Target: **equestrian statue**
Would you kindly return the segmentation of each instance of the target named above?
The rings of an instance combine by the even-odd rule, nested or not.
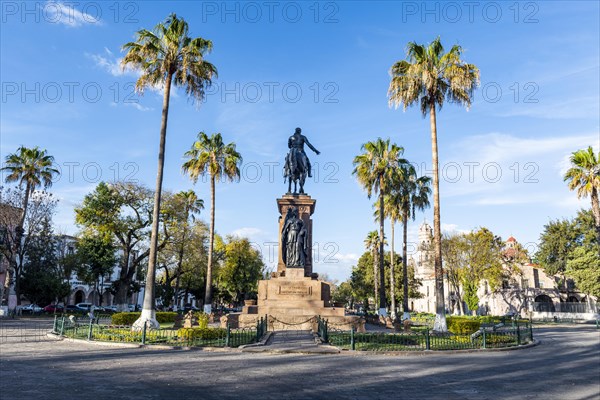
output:
[[[319,156],[320,153],[308,140],[301,132],[301,128],[296,128],[294,133],[288,140],[288,148],[290,149],[285,159],[284,172],[284,182],[288,179],[288,194],[304,194],[304,184],[307,176],[312,178],[310,161],[308,158],[304,150],[304,143]],[[292,193],[291,189],[292,181],[294,184],[294,191]],[[299,193],[297,190],[299,185]]]

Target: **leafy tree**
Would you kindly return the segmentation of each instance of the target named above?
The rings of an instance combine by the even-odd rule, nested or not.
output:
[[[5,171],[7,174],[5,178],[5,183],[18,182],[19,189],[25,187],[25,191],[21,198],[22,202],[18,207],[15,203],[10,206],[21,208],[21,214],[18,224],[15,229],[15,240],[10,244],[14,247],[13,251],[20,256],[18,257],[8,258],[10,266],[7,272],[5,288],[10,288],[13,292],[9,294],[16,296],[17,304],[20,304],[20,294],[18,290],[19,275],[23,267],[23,256],[25,252],[23,239],[25,232],[25,223],[28,215],[29,203],[33,194],[37,188],[42,187],[47,190],[52,184],[53,178],[59,175],[59,171],[55,168],[54,157],[47,154],[47,150],[43,150],[38,147],[28,148],[22,146],[18,148],[16,153],[9,154],[5,160],[5,165],[0,171]]]
[[[177,286],[176,277],[179,276],[179,283],[177,301],[183,299],[183,303],[189,303],[190,294],[197,299],[203,299],[205,294],[208,244],[208,228],[205,223],[197,219],[190,223],[184,246],[183,257],[179,267],[179,248],[177,240],[171,240],[160,253],[159,264],[161,272],[157,279],[158,285],[161,289],[162,304],[168,306],[172,301],[175,291],[173,283]],[[221,243],[222,241],[219,235],[215,235],[215,243]],[[222,258],[222,254],[216,251],[216,262]],[[173,237],[178,238],[179,232],[174,232]]]
[[[580,245],[580,232],[572,221],[564,219],[560,220],[551,221],[544,226],[544,231],[540,236],[540,245],[535,256],[537,261],[549,275],[564,275],[567,267],[567,263],[574,249]]]
[[[350,280],[347,281],[345,281],[338,285],[333,287],[334,291],[333,289],[331,296],[333,302],[337,302],[347,304],[351,310],[354,306],[355,299],[353,291],[352,284]]]
[[[196,194],[193,190],[179,192],[173,195],[169,193],[164,195],[163,209],[162,213],[165,227],[163,235],[169,238],[164,249],[159,253],[159,266],[165,270],[161,284],[163,288],[161,295],[163,305],[168,305],[172,302],[176,311],[180,294],[180,280],[182,272],[183,262],[188,252],[196,250],[186,245],[192,235],[192,226],[196,220],[196,216],[204,208],[204,204],[203,200],[198,198]],[[171,284],[174,279],[175,286],[173,289]],[[171,298],[164,297],[171,294]]]
[[[378,256],[374,257],[372,251],[366,251],[359,259],[357,263],[352,269],[350,284],[354,299],[363,301],[365,306],[365,311],[368,307],[368,299],[373,292],[373,276],[379,274],[373,270],[373,261],[377,262]],[[420,282],[414,278],[414,268],[409,267],[408,272],[409,298],[420,298],[419,288]],[[390,273],[391,269],[390,260],[391,258],[389,254],[384,255],[386,281],[384,284],[388,295],[391,290],[391,282]],[[395,291],[398,293],[403,293],[403,281],[401,278],[402,271],[398,267],[395,271]],[[401,258],[397,253],[395,259],[397,268],[401,262]]]
[[[459,45],[454,45],[449,51],[445,52],[439,37],[428,45],[420,45],[414,42],[409,42],[407,48],[407,59],[396,62],[390,70],[391,80],[388,91],[389,103],[397,108],[402,104],[405,111],[409,106],[418,105],[424,118],[429,112],[430,118],[433,176],[434,218],[434,259],[436,286],[436,318],[434,329],[438,331],[446,332],[442,262],[439,186],[439,173],[436,110],[441,109],[445,100],[470,107],[473,93],[479,82],[479,70],[475,65],[464,62],[461,58],[463,50]]]
[[[372,284],[374,291],[374,299],[375,305],[377,308],[379,295],[378,288],[378,282],[381,282],[381,277],[378,277],[378,256],[381,246],[381,242],[379,239],[380,237],[377,231],[372,231],[368,233],[368,234],[364,242],[366,249],[371,252],[373,265]]]
[[[597,296],[600,283],[597,265],[600,258],[599,244],[597,239],[595,227],[595,218],[592,210],[580,210],[575,218],[568,220],[559,220],[551,221],[544,226],[544,230],[540,236],[540,243],[534,260],[541,265],[549,275],[563,275],[563,284],[568,276],[572,277],[579,289],[589,294]]]
[[[210,178],[211,194],[211,205],[210,230],[206,284],[204,303],[204,312],[209,314],[212,310],[212,297],[213,256],[215,229],[215,182],[224,178],[232,181],[240,178],[240,171],[239,167],[242,161],[242,155],[237,151],[234,143],[224,144],[221,134],[219,133],[214,134],[209,137],[203,132],[198,132],[198,140],[194,142],[190,150],[184,154],[189,159],[182,166],[182,170],[189,175],[193,182],[196,183],[200,175],[208,174]]]
[[[118,182],[111,185],[101,182],[92,193],[86,195],[81,205],[75,208],[76,223],[83,228],[84,234],[108,235],[115,241],[120,253],[120,269],[119,278],[112,283],[117,307],[120,311],[127,311],[128,297],[135,288],[133,281],[149,253],[147,242],[150,234],[149,229],[152,222],[152,192],[141,184]],[[166,239],[159,246],[159,248],[165,247]]]
[[[57,234],[57,265],[60,275],[65,283],[70,285],[70,281],[73,274],[80,267],[80,263],[75,246],[75,238],[64,234]],[[64,304],[68,304],[68,295],[63,300]]]
[[[20,290],[22,295],[34,304],[44,305],[56,302],[61,298],[68,296],[70,292],[70,285],[63,280],[58,266],[57,247],[57,241],[52,229],[51,222],[51,215],[47,215],[41,222],[38,229],[30,239],[30,243],[27,248],[23,275],[21,279],[21,285]]]
[[[579,290],[600,299],[600,258],[596,249],[591,246],[579,246],[574,249],[569,260],[567,262],[566,274],[572,277],[575,281]]]
[[[247,238],[238,238],[229,236],[223,244],[224,260],[219,272],[217,279],[218,285],[225,296],[224,300],[229,300],[239,305],[242,300],[252,298],[256,296],[258,288],[258,281],[262,279],[265,266],[260,253],[256,249],[252,248],[251,244]]]
[[[361,185],[367,192],[368,197],[371,198],[372,193],[377,193],[379,202],[379,215],[385,217],[384,206],[384,196],[389,193],[394,181],[394,176],[397,172],[398,166],[408,162],[400,157],[403,153],[404,149],[396,144],[390,144],[390,139],[384,140],[379,137],[376,141],[364,143],[361,147],[363,153],[356,156],[353,161],[354,168],[353,173]],[[379,244],[379,279],[382,284],[385,281],[384,272],[384,244],[382,240]],[[384,284],[379,286],[379,315],[385,315],[387,304]],[[379,218],[379,237],[385,238],[384,231],[384,222],[385,218]]]
[[[218,74],[215,66],[205,60],[205,55],[212,50],[212,42],[199,37],[191,39],[188,35],[188,23],[183,19],[171,14],[164,23],[160,23],[151,31],[144,29],[137,32],[135,42],[126,43],[122,48],[127,52],[122,61],[123,68],[130,66],[140,70],[141,74],[136,83],[136,90],[142,93],[146,87],[161,85],[164,89],[157,176],[154,203],[149,256],[143,309],[140,319],[133,325],[138,328],[142,327],[145,321],[149,321],[151,327],[159,328],[155,315],[154,287],[158,247],[159,221],[167,125],[171,87],[173,83],[184,88],[187,95],[194,99],[201,100],[205,97],[205,88],[211,85],[213,79]]]
[[[464,281],[464,300],[467,306],[472,313],[474,313],[478,310],[479,306],[479,299],[477,293],[478,284],[472,281]]]
[[[444,263],[444,268],[450,288],[449,288],[456,298],[459,311],[460,314],[464,314],[465,310],[463,304],[464,300],[462,290],[462,271],[467,268],[466,259],[466,248],[467,244],[464,235],[460,234],[445,234],[442,240],[442,251]]]
[[[20,231],[18,226],[22,213],[20,208],[24,201],[25,191],[21,187],[13,188],[0,187],[0,227],[3,227],[1,234],[3,243],[0,247],[3,257],[9,262],[9,268],[2,286],[3,295],[8,295],[8,287],[16,298],[17,304],[20,304],[21,298],[20,281],[24,272],[27,253],[34,237],[40,232],[44,220],[51,220],[54,214],[58,200],[52,194],[42,191],[35,191],[30,196],[23,225]]]
[[[77,271],[78,278],[87,284],[95,286],[96,292],[100,293],[100,305],[102,305],[102,298],[103,288],[99,288],[99,284],[100,278],[112,274],[114,267],[118,260],[116,256],[116,248],[112,236],[106,232],[98,233],[88,232],[79,239],[76,245],[78,258],[80,262]]]
[[[597,242],[600,243],[600,202],[599,198],[600,186],[600,153],[595,154],[591,146],[584,150],[580,150],[572,153],[570,159],[572,166],[565,174],[564,180],[569,182],[568,186],[570,190],[577,190],[577,198],[584,198],[589,195],[591,200],[592,210],[595,221],[595,226],[597,238]]]
[[[445,269],[450,284],[458,300],[460,313],[465,313],[462,306],[463,300],[472,312],[477,310],[479,301],[477,294],[477,289],[481,280],[486,280],[493,291],[500,286],[504,273],[502,262],[503,243],[500,237],[493,234],[489,229],[483,227],[477,230],[462,234],[447,235],[444,239],[443,244],[444,255],[448,257],[445,260]]]

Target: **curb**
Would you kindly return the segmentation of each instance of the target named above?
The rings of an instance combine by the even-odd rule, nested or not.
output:
[[[240,348],[218,347],[201,347],[179,346],[157,345],[145,345],[137,343],[106,342],[102,341],[90,341],[82,339],[63,337],[58,336],[52,333],[47,333],[48,337],[56,338],[56,341],[64,341],[72,343],[89,344],[104,347],[129,348],[136,349],[134,348],[144,349],[171,350],[194,351],[219,352],[241,352]]]
[[[446,355],[478,353],[488,353],[520,350],[534,347],[543,343],[535,338],[533,342],[523,345],[500,348],[484,349],[442,350],[389,351],[372,351],[350,350],[343,350],[337,347],[325,344],[320,340],[315,339],[317,348],[311,350],[307,349],[271,349],[267,348],[266,344],[274,332],[269,332],[264,339],[257,343],[245,345],[236,348],[222,347],[199,347],[179,346],[157,345],[147,345],[132,343],[108,342],[62,337],[49,332],[45,336],[53,338],[57,341],[66,341],[71,343],[92,344],[97,346],[123,348],[130,348],[166,350],[195,351],[241,353],[293,354],[316,355],[325,355],[338,354],[348,356],[368,356],[372,355],[393,356],[428,356],[441,354]]]
[[[267,332],[267,333],[263,338],[262,340],[258,342],[240,346],[238,348],[243,350],[244,349],[255,347],[259,347],[266,346],[266,344],[269,340],[273,334],[275,332]]]
[[[466,354],[481,353],[490,353],[499,352],[514,351],[531,348],[537,346],[542,343],[540,340],[534,339],[534,341],[525,345],[506,347],[501,348],[479,349],[448,350],[426,350],[404,351],[377,351],[343,350],[339,353],[348,356],[379,355],[385,356],[400,355],[404,356],[415,355],[423,356],[444,355]]]

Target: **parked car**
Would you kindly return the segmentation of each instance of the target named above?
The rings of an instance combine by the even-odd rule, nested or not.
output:
[[[21,308],[22,313],[31,314],[35,314],[40,313],[45,310],[41,307],[35,304],[30,304]]]
[[[70,312],[79,312],[82,310],[77,307],[78,306],[72,305],[66,305],[65,308],[65,312],[69,313]]]
[[[79,310],[84,311],[89,311],[92,305],[92,303],[79,303],[75,305]]]
[[[111,306],[104,306],[104,311],[111,313],[113,312],[117,312],[117,306],[113,305]]]
[[[61,305],[50,304],[43,308],[44,312],[51,313],[57,313],[62,312],[64,311],[64,307]]]
[[[133,311],[137,311],[141,309],[141,306],[139,304],[135,305],[133,304],[129,304],[128,307],[128,311],[133,312]]]

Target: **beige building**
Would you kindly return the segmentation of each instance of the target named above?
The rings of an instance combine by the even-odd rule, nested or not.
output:
[[[597,299],[577,291],[573,281],[567,278],[565,283],[561,277],[548,275],[537,265],[530,262],[518,263],[518,268],[510,269],[505,265],[506,274],[500,288],[492,291],[489,286],[487,281],[482,280],[478,290],[479,304],[478,315],[495,315],[518,314],[535,318],[547,318],[594,319],[598,311]],[[423,297],[419,299],[411,299],[411,311],[435,313],[435,287],[432,238],[433,234],[432,229],[427,223],[423,223],[419,230],[419,242],[415,256],[408,261],[415,266],[415,277],[423,282],[420,291]],[[444,281],[446,311],[450,314],[457,314],[459,309],[458,304],[458,298],[453,292],[448,290],[449,286],[445,276]],[[506,258],[511,258],[516,254],[518,247],[518,241],[511,235],[505,243],[504,254]],[[463,309],[467,310],[466,304]]]

